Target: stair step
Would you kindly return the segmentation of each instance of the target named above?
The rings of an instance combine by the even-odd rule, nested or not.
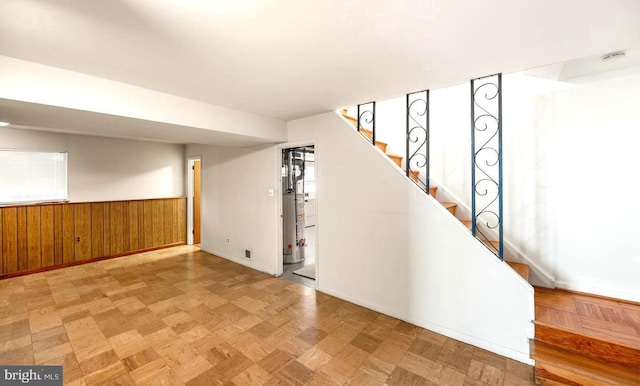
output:
[[[461,220],[462,224],[463,223],[470,231],[472,227],[472,221],[470,220]]]
[[[500,245],[499,241],[491,240],[480,239],[480,241],[492,251],[498,251],[500,247]]]
[[[548,323],[537,320],[535,322],[535,339],[540,342],[559,347],[565,350],[574,352],[574,353],[607,363],[614,363],[618,365],[623,366],[640,369],[640,344],[634,347],[623,343],[605,339],[584,333],[552,325]]]
[[[343,109],[341,113],[343,117],[349,121],[355,126],[357,127],[357,119],[349,115],[348,114],[346,109]]]
[[[409,173],[409,177],[415,182],[417,183],[419,187],[423,190],[425,190],[426,186],[419,178],[419,171],[417,171],[411,170]],[[429,191],[430,196],[434,197],[435,199],[436,195],[437,187],[435,186],[430,186]]]
[[[387,155],[390,159],[394,161],[398,167],[401,167],[401,165],[403,157],[391,154],[387,154]]]
[[[452,202],[441,202],[442,205],[451,213],[455,216],[457,207],[457,204]]]
[[[514,262],[506,261],[506,263],[522,277],[528,282],[529,280],[530,273],[530,269],[528,265]]]
[[[373,132],[369,130],[365,129],[361,129],[360,132],[364,137],[371,141],[373,137]],[[381,151],[386,153],[386,152],[388,145],[386,142],[378,141],[376,139],[376,145]],[[357,127],[357,120],[351,117],[347,116],[344,117],[348,119]]]
[[[637,369],[602,362],[565,350],[559,347],[535,340],[531,342],[531,357],[536,361],[535,372],[536,380],[543,385],[600,385],[604,384],[615,385],[633,385],[640,384],[640,373]]]
[[[376,147],[378,147],[382,152],[386,153],[387,148],[388,144],[384,142],[378,141],[376,141]]]

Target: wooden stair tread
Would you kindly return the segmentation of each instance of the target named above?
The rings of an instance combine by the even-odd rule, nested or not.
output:
[[[487,246],[490,250],[495,251],[499,250],[499,241],[493,240],[489,240],[478,238],[485,246]]]
[[[390,154],[387,153],[387,155],[390,159],[395,162],[397,166],[401,167],[401,165],[403,157],[398,155]]]
[[[530,269],[528,265],[514,262],[506,261],[505,261],[508,265],[522,277],[527,281],[529,281],[530,271]]]
[[[640,372],[636,369],[598,361],[540,341],[531,341],[531,358],[536,361],[536,378],[543,384],[550,384],[546,380],[557,382],[561,384],[582,384],[586,385],[605,384],[614,384],[627,385],[640,384]]]
[[[461,221],[467,228],[471,230],[472,226],[472,221],[470,220],[461,220]]]
[[[455,216],[456,215],[457,205],[456,203],[450,202],[440,202],[451,214]]]
[[[640,333],[633,321],[635,315],[640,315],[640,304],[627,303],[616,299],[604,298],[587,294],[578,294],[566,291],[535,287],[536,324],[550,327],[562,332],[569,332],[605,342],[613,343],[640,351]]]
[[[590,340],[593,345],[602,344],[608,346],[618,346],[625,350],[635,351],[636,360],[638,361],[638,366],[640,366],[640,342],[635,341],[614,336],[603,336],[595,331],[591,332],[586,332],[582,330],[573,329],[547,322],[538,320],[534,320],[533,322],[537,330],[552,331],[555,335],[557,340],[586,339]],[[544,341],[547,338],[541,334],[540,339]]]

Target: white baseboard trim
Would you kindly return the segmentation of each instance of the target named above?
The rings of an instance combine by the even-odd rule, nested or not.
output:
[[[607,297],[635,302],[640,302],[640,293],[627,292],[609,289],[605,289],[591,286],[587,286],[563,281],[556,281],[556,287],[559,288]]]
[[[205,252],[245,266],[249,268],[275,276],[277,274],[271,269],[266,267],[256,263],[256,262],[249,259],[236,257],[217,252],[212,250],[208,250],[201,248],[201,250]]]
[[[400,311],[384,306],[361,301],[350,296],[345,295],[339,292],[317,286],[316,291],[324,293],[355,304],[372,310],[404,321],[437,333],[492,352],[529,365],[534,365],[535,363],[530,357],[530,352],[522,352],[487,341],[481,338],[475,337],[458,331],[452,330],[447,327],[418,318],[403,315]]]

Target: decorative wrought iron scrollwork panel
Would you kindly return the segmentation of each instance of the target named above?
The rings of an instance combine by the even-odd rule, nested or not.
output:
[[[406,164],[405,162],[406,175],[427,192],[429,191],[429,103],[429,90],[406,94]]]
[[[357,105],[357,131],[359,132],[371,141],[372,144],[375,145],[375,129],[376,101]]]
[[[503,192],[502,169],[502,83],[501,74],[498,74],[471,80],[472,172],[472,231],[475,236],[481,238],[485,243],[502,261],[503,257],[503,213],[502,196]],[[497,235],[498,246],[496,246],[489,242],[493,234]]]

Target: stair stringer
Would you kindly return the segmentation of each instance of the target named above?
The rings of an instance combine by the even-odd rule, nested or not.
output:
[[[534,304],[532,287],[505,263],[499,260],[473,237],[442,205],[422,191],[379,151],[368,143],[337,113],[328,113],[288,122],[290,142],[315,139],[317,163],[317,210],[318,290],[493,352],[527,363],[532,363],[529,354],[529,339],[533,337]]]
[[[555,288],[555,277],[533,259],[508,239],[504,238],[504,250],[505,260],[526,264],[530,267],[532,276],[529,281],[534,285],[549,288]],[[447,189],[447,187],[432,177],[431,181],[433,185],[438,187],[436,197],[440,200],[454,202],[458,205],[458,211],[456,217],[460,219],[471,219],[471,209],[463,203],[464,201]],[[479,222],[478,226],[480,226],[483,233],[494,240],[498,240],[498,233],[494,230],[488,228]]]

